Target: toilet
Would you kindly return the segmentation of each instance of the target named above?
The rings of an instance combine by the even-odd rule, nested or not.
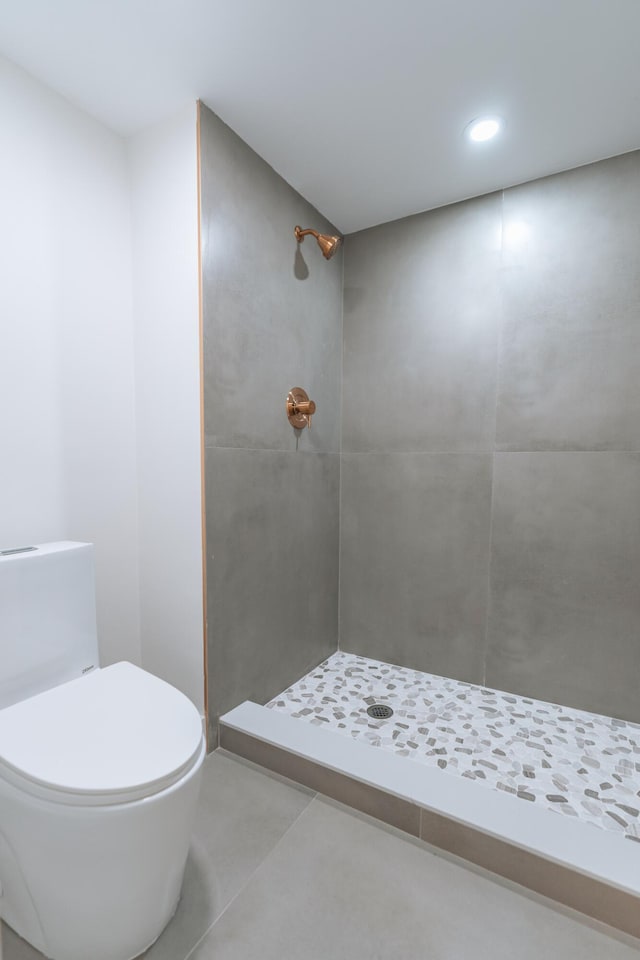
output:
[[[172,686],[127,661],[100,668],[95,615],[93,548],[90,544],[65,542],[0,552],[0,916],[15,932],[52,960],[131,960],[154,942],[174,913],[178,902],[198,797],[205,749],[201,717],[191,701]]]

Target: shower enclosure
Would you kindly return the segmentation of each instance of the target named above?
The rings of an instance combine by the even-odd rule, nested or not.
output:
[[[353,234],[329,263],[291,236],[295,223],[312,223],[329,236],[338,232],[204,107],[201,117],[210,738],[227,747],[375,815],[412,834],[640,936],[640,697],[640,153],[633,153]],[[284,398],[293,383],[305,384],[317,405],[312,431],[295,434],[284,415]],[[369,715],[375,704],[392,707],[390,718]]]

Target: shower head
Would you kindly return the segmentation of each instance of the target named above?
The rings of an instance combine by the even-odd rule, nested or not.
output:
[[[303,242],[304,236],[311,235],[315,237],[325,259],[330,260],[342,243],[342,237],[330,235],[323,235],[312,229],[303,229],[299,226],[295,226],[294,234],[299,243]]]
[[[316,238],[324,257],[328,260],[337,252],[342,243],[342,237],[330,235],[320,235]]]

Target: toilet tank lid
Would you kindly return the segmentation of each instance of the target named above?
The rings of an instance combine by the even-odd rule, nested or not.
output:
[[[0,711],[0,764],[38,785],[70,794],[100,797],[115,802],[157,792],[179,779],[191,766],[201,751],[203,735],[201,717],[192,702],[174,687],[130,663],[120,662],[58,686]]]

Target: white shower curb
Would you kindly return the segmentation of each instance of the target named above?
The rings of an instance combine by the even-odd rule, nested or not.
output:
[[[427,766],[351,739],[334,731],[304,723],[286,714],[246,701],[220,718],[221,745],[255,760],[255,749],[248,751],[242,746],[252,742],[260,746],[258,760],[264,766],[278,770],[279,766],[270,762],[269,748],[281,755],[283,750],[295,768],[294,757],[310,763],[419,809],[421,822],[430,815],[432,824],[445,824],[467,829],[453,845],[418,830],[416,834],[463,857],[469,837],[481,835],[571,872],[579,885],[580,876],[606,886],[605,894],[619,892],[621,899],[618,903],[625,917],[631,907],[638,918],[626,923],[606,910],[598,912],[603,890],[594,886],[577,907],[572,890],[569,905],[640,937],[640,900],[630,903],[629,896],[640,899],[640,845],[620,835],[560,814],[445,771]],[[555,895],[527,881],[530,870],[525,857],[520,874],[511,878],[544,894]],[[467,858],[502,873],[476,855]],[[299,776],[294,771],[293,778],[305,783],[304,772]],[[566,885],[566,878],[563,873],[560,879]]]

